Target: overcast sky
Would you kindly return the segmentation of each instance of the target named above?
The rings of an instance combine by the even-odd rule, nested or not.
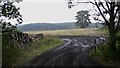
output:
[[[45,22],[52,23],[60,22],[58,23],[63,22],[67,22],[76,21],[75,18],[77,11],[82,10],[91,9],[93,6],[89,4],[80,4],[71,9],[68,9],[67,4],[68,3],[64,0],[23,0],[23,2],[17,4],[17,6],[21,7],[20,8],[20,11],[23,17],[24,22],[22,23],[24,24],[31,23],[35,23],[33,22],[38,23],[44,23],[42,22],[47,23]]]

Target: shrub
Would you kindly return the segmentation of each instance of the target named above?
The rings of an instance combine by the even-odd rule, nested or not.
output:
[[[7,67],[14,66],[13,64],[15,64],[17,60],[13,59],[16,57],[17,57],[18,53],[19,55],[20,49],[16,47],[14,47],[13,42],[11,39],[11,33],[5,33],[7,34],[3,34],[2,37],[2,65],[3,67]]]
[[[99,57],[99,60],[102,62],[107,62],[105,61],[109,62],[120,61],[120,57],[119,59],[120,53],[119,55],[120,51],[120,48],[118,46],[120,46],[120,45],[117,41],[117,49],[116,51],[111,51],[108,45],[106,44],[104,44],[100,46],[96,49],[96,53],[93,48],[92,50],[91,48],[90,53],[91,56]]]

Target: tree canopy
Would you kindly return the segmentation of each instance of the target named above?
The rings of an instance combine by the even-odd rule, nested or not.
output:
[[[77,16],[75,16],[77,21],[76,24],[76,26],[80,26],[78,27],[83,28],[88,27],[88,26],[90,22],[89,15],[90,17],[89,11],[85,10],[82,10],[77,12]]]
[[[19,23],[15,23],[17,24],[15,25],[20,24],[24,21],[22,19],[22,14],[21,16],[19,9],[20,11],[20,8],[15,6],[13,3],[14,3],[14,2],[7,0],[8,1],[2,0],[0,3],[0,25],[2,26],[2,30],[3,32],[7,30],[8,31],[14,30],[16,27],[17,26],[10,24],[13,22],[8,22],[8,20],[14,19]],[[21,1],[20,0],[16,0],[17,3]]]

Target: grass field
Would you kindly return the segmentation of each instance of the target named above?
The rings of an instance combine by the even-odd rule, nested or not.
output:
[[[92,36],[96,35],[100,35],[105,33],[105,32],[95,28],[86,28],[82,29],[69,29],[59,30],[55,30],[41,31],[29,31],[24,33],[35,34],[43,33],[45,35],[74,35],[72,36],[76,35],[74,36],[79,36],[83,35],[81,36],[87,35],[91,35],[89,36],[94,35]]]

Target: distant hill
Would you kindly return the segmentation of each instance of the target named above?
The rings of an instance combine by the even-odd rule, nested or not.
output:
[[[72,22],[67,22],[63,23],[53,23],[55,24],[47,23],[37,23],[27,24],[19,26],[17,27],[22,31],[31,31],[44,30],[53,30],[66,29],[71,29],[78,28],[74,25],[76,24]]]
[[[53,30],[66,29],[75,29],[80,27],[76,27],[75,23],[73,22],[66,22],[64,23],[51,23],[53,24],[49,23],[35,23],[22,25],[18,26],[18,28],[22,31],[37,31],[40,30],[38,31],[43,30]],[[96,26],[97,25],[98,28],[102,27],[102,25],[98,23],[96,24],[96,23],[91,23],[91,25],[90,23],[88,27],[91,28],[95,28]]]

